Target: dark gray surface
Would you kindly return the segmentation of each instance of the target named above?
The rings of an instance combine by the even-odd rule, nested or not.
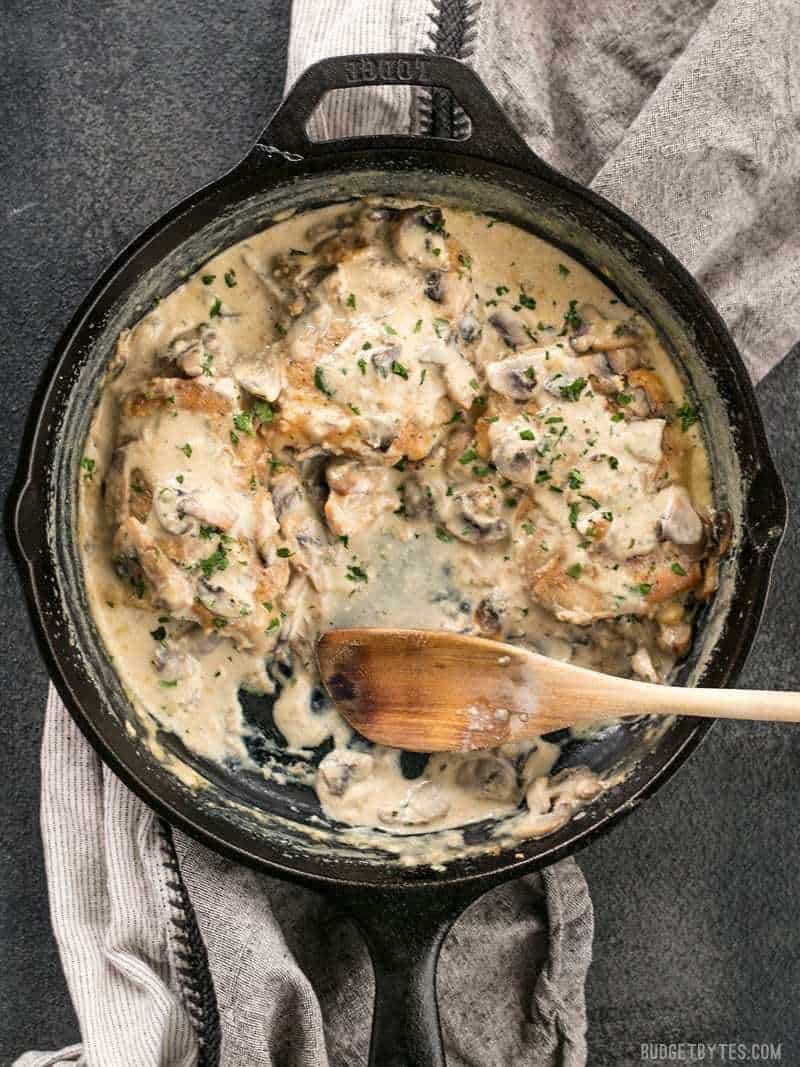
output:
[[[0,262],[0,377],[7,433],[0,454],[3,494],[13,475],[19,437],[36,383],[58,334],[88,285],[119,248],[168,205],[236,161],[276,103],[283,79],[288,7],[279,0],[237,0],[224,5],[124,0],[116,5],[5,2],[0,62],[0,183],[6,253]],[[783,1041],[785,1063],[800,1060],[800,1016],[793,1005],[800,982],[800,885],[795,877],[797,764],[800,757],[800,732],[789,728],[719,725],[683,772],[613,834],[580,856],[597,908],[597,940],[588,990],[592,1066],[639,1064],[641,1041]],[[4,546],[0,571],[8,595],[0,667],[0,784],[4,814],[0,833],[0,1064],[28,1047],[53,1048],[78,1038],[50,929],[38,831],[38,752],[46,678],[34,645],[13,567]],[[743,681],[749,686],[800,688],[797,609],[800,583],[795,529],[782,552],[766,621]],[[796,405],[800,351],[758,387],[777,458],[791,497],[800,497],[800,431]]]

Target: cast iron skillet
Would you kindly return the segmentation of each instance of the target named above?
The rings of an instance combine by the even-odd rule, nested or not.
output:
[[[370,1063],[382,1066],[443,1064],[434,986],[436,961],[444,934],[463,909],[489,888],[572,854],[610,826],[672,775],[697,745],[712,723],[679,718],[649,752],[642,740],[642,723],[612,728],[593,741],[567,747],[562,764],[586,763],[602,772],[624,764],[630,773],[570,824],[542,839],[498,847],[492,822],[467,829],[465,849],[443,855],[443,864],[402,866],[380,830],[356,848],[343,829],[325,821],[310,790],[263,780],[238,768],[199,766],[206,788],[190,790],[140,743],[134,716],[89,618],[74,535],[79,464],[94,402],[116,335],[215,251],[264,227],[279,210],[310,207],[359,195],[385,193],[471,205],[535,231],[602,274],[626,301],[645,310],[678,360],[702,408],[715,470],[718,503],[732,511],[736,548],[724,565],[720,591],[701,620],[693,653],[677,682],[723,686],[734,682],[754,637],[766,595],[771,565],[785,522],[785,502],[744,365],[721,320],[699,287],[667,250],[618,209],[557,173],[531,153],[477,77],[459,62],[439,57],[386,54],[334,58],[317,63],[300,78],[248,156],[229,173],[179,204],[137,238],[101,277],[70,323],[57,348],[22,470],[14,518],[22,571],[38,636],[54,682],[74,718],[98,753],[141,798],[171,822],[222,854],[332,895],[347,907],[368,940],[377,987]],[[433,86],[450,90],[472,121],[467,140],[382,135],[311,144],[304,129],[316,105],[329,90],[376,83]],[[192,757],[166,736],[165,747],[191,764]]]

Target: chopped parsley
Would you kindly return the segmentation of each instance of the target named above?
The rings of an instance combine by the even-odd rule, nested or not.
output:
[[[82,460],[80,465],[84,472],[84,478],[88,480],[92,480],[96,468],[96,464],[95,460],[85,456]]]
[[[458,258],[459,263],[466,269],[470,270],[472,266],[472,261],[471,257],[462,253],[459,253]]]
[[[413,330],[414,333],[419,333],[422,327],[422,319],[418,319],[415,324]]]
[[[576,312],[577,304],[577,300],[569,300],[568,310],[564,314],[564,319],[565,329],[570,328],[577,331],[582,325],[582,317]]]
[[[393,360],[390,368],[392,373],[405,380],[408,380],[408,371],[403,365],[396,360]]]
[[[210,540],[215,536],[217,536],[222,533],[221,529],[219,527],[212,525],[201,525],[199,528],[199,535],[202,540]]]
[[[289,558],[295,554],[289,550],[291,549],[285,547],[281,547],[276,550],[276,555],[280,558]]]
[[[177,687],[178,683],[177,678],[172,680],[161,680],[158,684],[163,688],[172,688]]]
[[[521,290],[518,297],[518,303],[524,307],[531,310],[536,309],[536,300]]]
[[[384,328],[387,334],[394,336],[397,336],[397,331],[389,324],[385,322]]]
[[[534,532],[534,525],[530,522],[522,522],[521,527],[528,536],[532,536]]]
[[[519,432],[520,439],[527,441],[531,441],[535,440],[535,436],[532,430],[528,429]]]
[[[220,541],[215,551],[208,557],[200,561],[200,567],[205,577],[210,578],[216,571],[224,571],[228,566],[228,559],[224,544]]]
[[[205,274],[201,276],[202,283],[205,285],[209,285],[213,283],[217,275],[211,274]]]
[[[365,570],[360,566],[356,564],[352,564],[347,569],[345,577],[352,582],[368,582],[368,576]]]
[[[651,592],[652,588],[652,584],[648,583],[640,583],[638,586],[638,590],[641,596],[645,597]]]
[[[356,307],[356,299],[355,294],[351,292],[348,296],[346,300],[346,305],[354,310]]]
[[[672,572],[677,575],[683,577],[687,575],[686,570],[682,567],[680,563],[674,562],[671,567]]]
[[[582,566],[580,563],[576,563],[566,569],[565,573],[572,579],[577,579],[580,575],[582,571]]]
[[[609,465],[612,470],[617,470],[619,466],[619,461],[617,457],[609,455],[607,458]]]
[[[228,288],[234,288],[237,284],[235,270],[231,269],[224,274],[224,279],[225,283]]]
[[[361,411],[357,406],[353,404],[348,402],[347,406],[354,415],[359,416],[361,415]]]
[[[274,411],[271,404],[267,401],[261,400],[256,400],[253,406],[253,413],[257,416],[261,423],[268,423],[274,421]]]
[[[585,378],[577,378],[568,385],[564,386],[559,386],[559,391],[562,398],[570,401],[575,402],[579,399],[581,394],[586,387],[588,383]]]
[[[360,357],[357,362],[357,364],[361,371],[362,375],[366,375],[366,370],[367,364],[366,360],[362,357]]]
[[[240,439],[238,435],[235,431],[230,431],[230,437],[231,443],[235,446],[239,444]]]
[[[571,489],[577,490],[583,485],[584,479],[581,473],[575,469],[569,470],[568,479],[568,484]]]
[[[624,416],[620,411],[611,416],[611,421],[616,423],[624,420]]]
[[[427,372],[427,368],[423,368],[420,375],[419,383],[421,386],[424,382],[426,378]]]
[[[161,625],[149,633],[156,642],[161,642],[165,641],[167,634],[165,627]]]
[[[551,480],[551,474],[544,470],[539,470],[536,475],[535,480],[536,484],[542,484],[550,480]]]
[[[280,620],[276,617],[272,618],[265,632],[269,633],[279,628],[280,624]]]
[[[446,530],[441,526],[436,526],[436,537],[441,541],[445,543],[449,543],[453,541],[453,536]]]
[[[682,432],[686,432],[694,425],[698,422],[700,417],[696,409],[686,402],[675,412],[681,421],[681,426]]]
[[[558,268],[559,274],[564,277],[568,276],[570,274],[570,270],[563,264],[559,263]]]
[[[192,447],[189,443],[185,443],[180,449],[184,454],[187,458],[191,458],[192,454]]]
[[[580,511],[580,505],[577,501],[569,505],[569,521],[572,528],[577,528],[577,521]]]
[[[498,296],[506,295],[509,291],[508,287],[504,286],[505,285],[501,285],[496,287],[495,291]]]
[[[212,621],[213,626],[217,629],[222,629],[226,627],[228,623],[226,619],[219,617],[214,617]]]
[[[466,465],[479,458],[477,452],[474,448],[470,448],[463,453],[459,458],[459,463],[462,465]]]
[[[318,365],[315,370],[314,379],[314,384],[316,388],[328,398],[332,397],[335,393],[326,384],[322,367]]]
[[[622,406],[626,406],[630,404],[633,400],[633,396],[631,394],[621,393],[617,393],[615,399],[618,404]]]
[[[209,318],[221,316],[221,299],[217,296],[214,300],[209,311]]]
[[[248,436],[253,437],[256,435],[252,425],[252,413],[249,411],[236,412],[233,416],[233,421],[235,428]]]

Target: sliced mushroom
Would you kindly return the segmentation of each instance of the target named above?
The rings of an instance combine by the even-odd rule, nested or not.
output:
[[[622,347],[607,350],[603,353],[603,357],[614,374],[619,375],[624,375],[641,366],[642,355],[639,349],[635,347]]]
[[[531,337],[525,332],[524,325],[514,314],[501,309],[493,313],[488,320],[508,347],[514,350],[530,343]]]
[[[449,266],[449,251],[444,230],[444,219],[440,209],[420,206],[402,210],[390,225],[390,234],[394,251],[400,260],[428,272],[446,270]]]
[[[317,772],[332,796],[342,797],[352,784],[362,781],[369,777],[372,772],[374,765],[373,757],[369,754],[348,749],[334,749],[321,760]]]
[[[205,374],[212,377],[215,373],[214,360],[222,351],[220,340],[216,330],[205,323],[201,324],[177,336],[171,341],[168,351],[168,359],[178,367],[186,377],[194,378]]]
[[[516,772],[510,761],[493,755],[481,755],[462,764],[457,773],[456,780],[458,784],[486,799],[502,802],[518,802],[521,798],[521,793]]]
[[[499,514],[500,504],[498,494],[489,486],[480,485],[463,492],[458,492],[451,497],[452,505],[446,523],[448,530],[461,540],[473,544],[481,543],[486,544],[500,542],[509,536],[509,525]]]
[[[444,817],[449,811],[449,802],[439,789],[428,779],[413,784],[396,808],[380,808],[377,813],[380,821],[388,825],[411,826],[424,825]]]
[[[524,401],[530,399],[536,387],[535,358],[535,353],[525,353],[516,357],[490,363],[486,365],[486,374],[489,385],[494,391],[513,400]]]
[[[237,363],[233,370],[233,375],[238,384],[249,393],[271,402],[275,402],[286,385],[285,374],[285,369],[282,362],[274,352],[265,354],[264,359]]]
[[[508,422],[501,421],[491,424],[489,431],[489,440],[492,460],[501,475],[518,484],[529,484],[533,481],[539,460],[536,441],[523,439],[519,436],[528,427],[520,420]]]
[[[433,518],[435,513],[432,494],[430,487],[422,485],[415,477],[408,477],[404,484],[402,497],[404,512],[409,518]]]
[[[179,650],[159,646],[153,656],[152,661],[155,670],[171,681],[188,681],[196,679],[199,674],[199,662],[192,656]]]
[[[664,506],[656,526],[657,534],[660,540],[667,540],[678,546],[692,559],[700,559],[706,554],[707,546],[706,530],[699,516],[693,507],[687,490],[681,486],[670,486],[664,493]]]
[[[479,321],[472,311],[468,310],[463,313],[458,323],[458,329],[461,339],[468,344],[478,340],[481,334],[481,326]]]
[[[215,575],[211,578],[201,577],[198,583],[198,599],[213,615],[229,619],[245,616],[253,610],[252,594],[238,575],[227,573],[223,576]]]
[[[392,365],[398,360],[401,355],[401,347],[397,344],[393,344],[372,351],[371,356],[371,361],[378,374],[383,378],[388,379],[391,373]]]
[[[168,484],[158,488],[154,497],[154,509],[159,522],[166,531],[178,535],[182,535],[187,533],[193,528],[194,524],[191,519],[187,517],[180,505],[185,495],[184,491],[173,481]]]
[[[583,304],[577,310],[577,314],[580,319],[580,324],[570,337],[570,343],[574,351],[580,354],[593,350],[598,351],[611,351],[635,346],[641,339],[632,325],[622,320],[605,318],[595,306],[590,304]]]

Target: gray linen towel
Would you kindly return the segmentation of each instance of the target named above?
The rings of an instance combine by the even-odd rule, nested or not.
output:
[[[294,0],[288,83],[317,58],[336,53],[435,48],[471,61],[530,143],[546,160],[617,202],[659,236],[700,279],[725,315],[756,379],[780,360],[800,334],[800,239],[795,222],[800,199],[798,74],[800,70],[800,12],[791,0],[596,0],[590,7],[556,0]],[[16,1062],[24,1067],[77,1063],[100,1067],[170,1067],[211,1064],[354,1067],[366,1059],[372,978],[364,948],[354,931],[318,895],[287,886],[221,859],[182,835],[171,833],[97,761],[51,690],[42,755],[42,823],[53,923],[84,1043],[55,1053],[29,1052]],[[449,1067],[578,1067],[586,1062],[584,982],[591,954],[592,912],[585,881],[570,860],[494,892],[475,905],[453,929],[442,954],[439,990]],[[425,129],[431,107],[424,93],[375,88],[330,96],[311,125],[317,137],[373,129]],[[215,995],[202,977],[208,963]]]

